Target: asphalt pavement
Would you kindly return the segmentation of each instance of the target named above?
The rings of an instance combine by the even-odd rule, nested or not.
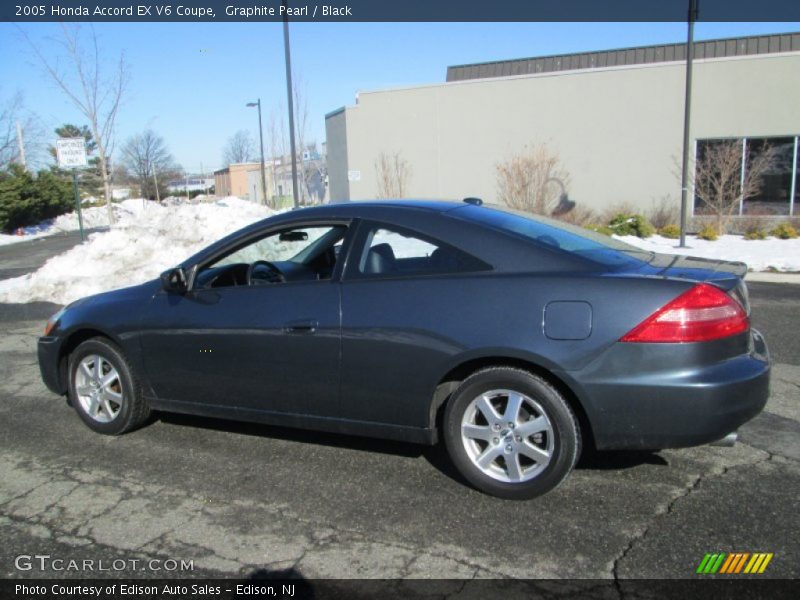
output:
[[[34,345],[46,318],[58,307],[48,304],[0,305],[0,540],[0,577],[246,576],[275,573],[306,577],[468,578],[690,578],[707,552],[769,552],[775,555],[762,577],[797,578],[800,574],[800,527],[797,512],[800,489],[800,286],[756,283],[750,285],[754,326],[764,332],[774,360],[772,394],[764,413],[741,429],[741,441],[732,448],[704,447],[648,453],[602,453],[585,456],[566,483],[542,498],[521,503],[487,497],[467,487],[449,465],[442,449],[414,445],[183,416],[162,415],[142,429],[116,439],[89,432],[64,400],[46,390],[39,377]],[[0,278],[20,274],[71,243],[65,238],[0,248]],[[18,556],[41,553],[64,559],[86,559],[123,568],[90,572],[20,567]]]

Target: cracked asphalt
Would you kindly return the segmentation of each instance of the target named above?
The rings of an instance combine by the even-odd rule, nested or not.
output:
[[[600,453],[584,457],[567,482],[543,498],[515,503],[488,497],[465,486],[450,467],[442,449],[182,416],[162,415],[145,428],[116,439],[90,433],[64,400],[49,392],[39,380],[35,341],[55,304],[0,305],[0,540],[0,577],[244,577],[275,574],[311,578],[585,578],[590,579],[690,578],[706,552],[771,552],[775,555],[764,577],[797,578],[800,574],[800,528],[797,517],[800,477],[800,342],[797,337],[800,308],[800,285],[750,284],[755,326],[764,332],[774,357],[772,393],[765,412],[740,430],[740,441],[734,448],[704,447],[648,453]],[[27,252],[22,248],[0,248],[0,276],[14,276],[35,268],[70,242],[60,240]],[[53,559],[105,561],[125,568],[90,572],[15,568],[16,556],[48,553]],[[193,571],[168,570],[167,560],[192,561]]]

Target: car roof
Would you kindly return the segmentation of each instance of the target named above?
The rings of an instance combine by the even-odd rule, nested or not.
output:
[[[294,215],[302,214],[329,215],[344,214],[351,215],[355,213],[366,215],[378,212],[385,212],[389,210],[415,210],[439,213],[445,212],[468,205],[462,201],[434,200],[390,199],[392,200],[359,200],[306,207],[290,211],[289,214]]]

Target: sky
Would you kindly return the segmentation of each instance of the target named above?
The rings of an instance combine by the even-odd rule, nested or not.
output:
[[[130,136],[150,127],[164,138],[175,159],[191,174],[221,168],[224,143],[238,130],[245,129],[258,142],[257,111],[244,105],[261,97],[265,127],[271,113],[286,116],[286,86],[281,23],[104,23],[94,25],[104,56],[113,60],[123,51],[131,71],[131,81],[119,113],[116,131],[117,148]],[[324,115],[342,106],[354,105],[359,91],[444,82],[448,65],[686,41],[685,23],[293,23],[290,28],[293,73],[308,104],[308,140],[325,141]],[[84,120],[44,72],[21,33],[20,28],[51,57],[57,56],[58,23],[13,24],[0,22],[0,107],[18,91],[22,94],[26,108],[48,133],[62,123],[84,124]],[[800,30],[800,23],[697,23],[694,34],[697,40]]]

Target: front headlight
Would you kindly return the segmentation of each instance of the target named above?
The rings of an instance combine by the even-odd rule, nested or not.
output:
[[[49,318],[46,324],[44,331],[44,335],[48,336],[56,326],[59,320],[63,315],[67,307],[61,309]]]

